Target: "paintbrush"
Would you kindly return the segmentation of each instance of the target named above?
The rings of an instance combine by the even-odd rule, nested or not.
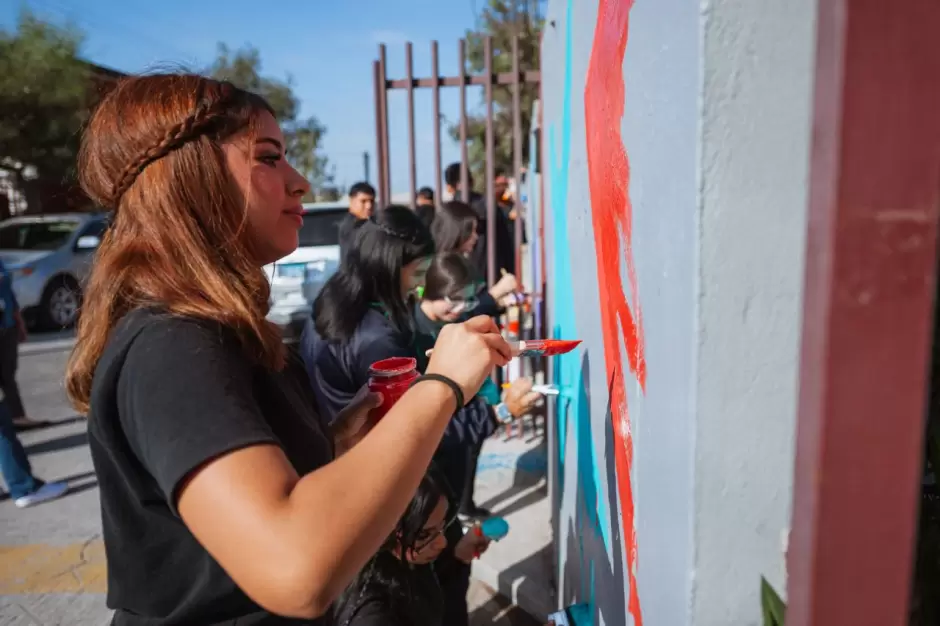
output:
[[[534,385],[531,390],[532,391],[543,395],[552,396],[559,395],[559,390],[553,385],[548,385],[545,384],[541,385]],[[505,383],[500,386],[504,389],[508,389],[511,385],[511,383]]]
[[[540,339],[542,340],[530,340],[514,341],[508,342],[512,351],[513,358],[524,357],[547,357],[556,356],[570,352],[580,344],[581,340]],[[430,356],[433,352],[433,348],[426,351],[426,356]]]

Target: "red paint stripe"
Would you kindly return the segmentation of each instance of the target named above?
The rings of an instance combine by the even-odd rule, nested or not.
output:
[[[623,516],[622,532],[627,568],[625,576],[629,589],[628,608],[636,626],[642,626],[642,615],[636,581],[636,561],[637,555],[632,474],[633,447],[624,382],[620,343],[621,337],[625,346],[630,370],[645,392],[646,368],[636,272],[632,251],[632,212],[629,196],[630,167],[620,130],[624,111],[625,89],[622,70],[628,37],[629,15],[634,0],[600,0],[585,90],[585,116],[587,139],[587,153],[598,278],[602,327],[604,337],[607,378],[614,380],[611,404],[618,490]],[[633,306],[632,310],[622,286],[621,259],[625,261]]]

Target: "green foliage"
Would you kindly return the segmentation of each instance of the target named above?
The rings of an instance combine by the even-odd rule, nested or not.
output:
[[[249,46],[233,51],[221,42],[218,46],[218,57],[208,71],[209,75],[222,80],[228,80],[237,86],[263,96],[275,111],[285,136],[286,144],[285,149],[288,160],[311,184],[311,197],[315,197],[333,182],[333,172],[327,157],[321,153],[321,144],[327,128],[315,117],[298,120],[299,102],[293,92],[291,79],[281,80],[262,75],[260,54],[257,49]]]
[[[81,128],[88,115],[93,93],[91,81],[91,68],[78,57],[83,38],[77,29],[70,26],[61,28],[44,22],[25,9],[20,15],[15,32],[0,30],[0,158],[0,168],[13,172],[18,181],[22,183],[23,168],[33,166],[43,178],[63,180],[73,172]]]
[[[262,95],[274,109],[279,120],[283,122],[294,121],[300,106],[292,91],[291,78],[281,80],[260,75],[262,65],[259,51],[249,45],[233,52],[224,42],[217,45],[217,58],[209,70],[209,75],[220,80],[226,80],[243,89]]]
[[[764,624],[764,626],[785,626],[786,605],[782,599],[764,577],[761,577],[761,602]]]
[[[321,192],[333,182],[333,169],[329,166],[327,157],[318,150],[326,129],[316,118],[312,117],[293,124],[289,130],[285,132],[287,158],[291,163],[311,184],[311,188],[314,193]]]
[[[512,72],[512,44],[514,33],[519,35],[519,66],[521,71],[539,70],[540,43],[543,21],[538,15],[538,8],[543,2],[523,0],[490,0],[479,16],[477,31],[467,31],[467,56],[471,73],[482,73],[485,67],[484,40],[487,35],[492,36],[493,73]],[[493,89],[494,103],[494,143],[495,167],[513,174],[513,101],[511,85],[495,85]],[[484,173],[485,161],[485,137],[486,121],[485,113],[468,117],[468,151],[470,168],[474,175],[476,185],[481,188],[485,185]],[[533,104],[538,98],[539,88],[537,84],[523,84],[521,91],[522,161],[525,166],[529,157],[529,135]],[[459,121],[448,129],[452,137],[459,141]]]

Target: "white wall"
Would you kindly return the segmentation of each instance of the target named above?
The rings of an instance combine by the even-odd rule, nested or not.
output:
[[[695,457],[695,577],[693,611],[695,626],[741,626],[759,623],[759,579],[762,574],[782,593],[785,589],[785,544],[790,523],[800,336],[815,33],[816,0],[711,0],[702,6],[703,84],[699,178],[701,186],[697,441]]]
[[[681,0],[634,1],[629,14],[628,42],[623,63],[624,114],[619,132],[627,154],[637,294],[626,283],[626,258],[621,258],[623,285],[601,285],[598,279],[597,240],[587,159],[594,137],[585,122],[585,85],[598,25],[598,0],[550,0],[543,44],[542,71],[550,327],[560,336],[584,339],[583,350],[554,360],[555,381],[563,391],[554,412],[557,462],[558,585],[560,603],[591,602],[595,623],[629,625],[625,541],[621,533],[624,506],[615,487],[626,479],[632,487],[636,537],[636,582],[646,626],[744,626],[760,623],[759,582],[763,574],[782,592],[785,587],[785,540],[790,518],[800,333],[816,0],[716,0],[700,4]],[[635,458],[625,478],[614,466],[605,334],[601,314],[604,289],[625,290],[633,313],[642,312],[647,375],[645,391],[629,372],[624,381]]]

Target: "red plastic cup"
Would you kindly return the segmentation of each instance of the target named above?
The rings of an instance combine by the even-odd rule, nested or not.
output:
[[[369,389],[373,392],[381,393],[383,398],[382,404],[371,412],[377,418],[383,417],[406,391],[418,376],[416,358],[394,357],[373,363],[370,367],[370,377],[368,383]]]

